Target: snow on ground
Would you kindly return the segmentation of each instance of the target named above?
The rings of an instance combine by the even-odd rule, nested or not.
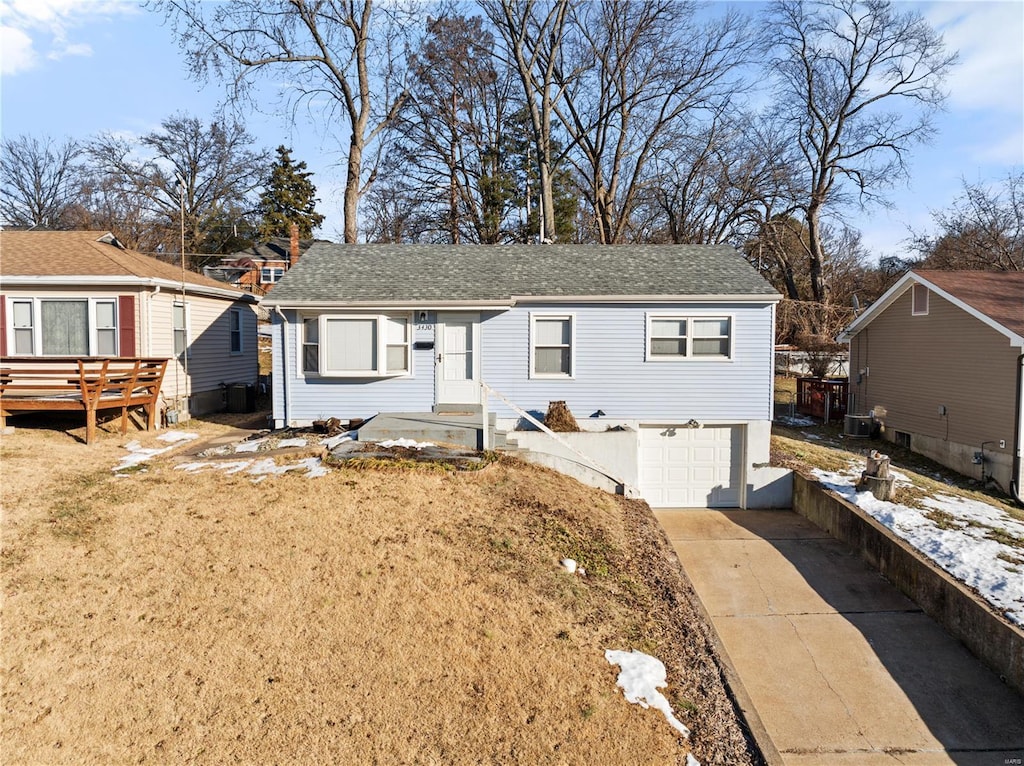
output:
[[[159,441],[170,442],[169,446],[161,448],[143,448],[138,440],[133,440],[124,446],[129,452],[112,470],[116,473],[139,465],[158,455],[173,449],[178,443],[197,439],[199,435],[193,432],[173,431],[167,431],[156,437]]]
[[[1008,536],[1024,540],[1024,525],[999,508],[976,500],[942,494],[921,498],[919,508],[878,500],[869,491],[857,492],[854,486],[861,472],[852,467],[844,472],[830,472],[816,469],[811,473],[827,487],[862,509],[932,560],[944,570],[978,592],[1012,622],[1024,625],[1024,551],[999,540]],[[898,483],[910,483],[906,476],[893,471]]]
[[[780,416],[775,418],[776,422],[791,427],[805,427],[818,425],[818,422],[811,418],[803,416]]]
[[[263,481],[268,475],[281,475],[293,471],[305,472],[305,477],[314,478],[326,475],[328,470],[317,457],[308,457],[295,462],[283,465],[279,465],[271,458],[230,461],[200,461],[180,464],[175,466],[175,470],[183,470],[193,474],[205,471],[218,471],[228,474],[246,473],[255,476],[254,482]]]
[[[398,438],[400,439],[382,441],[377,444],[382,447],[388,448],[397,447],[402,447],[412,449],[419,449],[437,446],[429,442],[416,442],[415,440],[404,438]]]
[[[674,716],[669,702],[657,689],[667,685],[667,675],[665,666],[661,661],[654,657],[635,650],[629,652],[618,650],[606,650],[605,657],[610,664],[618,665],[621,669],[617,681],[618,686],[623,688],[625,698],[629,702],[639,704],[644,708],[652,707],[663,712],[669,723],[685,737],[689,738],[690,730]]]

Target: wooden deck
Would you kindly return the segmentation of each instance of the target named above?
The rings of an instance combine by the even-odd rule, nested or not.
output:
[[[93,443],[96,433],[96,415],[98,411],[116,409],[121,410],[121,434],[126,434],[129,410],[144,409],[147,430],[153,430],[157,425],[159,395],[168,359],[127,357],[107,358],[64,358],[50,357],[30,358],[0,357],[0,427],[5,426],[7,417],[27,412],[64,411],[84,411],[86,418],[86,443]]]

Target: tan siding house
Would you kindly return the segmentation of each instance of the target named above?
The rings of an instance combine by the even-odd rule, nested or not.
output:
[[[0,235],[0,356],[12,358],[43,356],[123,356],[164,357],[170,360],[161,392],[166,406],[184,415],[186,403],[191,414],[202,414],[224,408],[227,384],[254,385],[258,382],[256,297],[203,276],[126,249],[109,232],[3,231]]]
[[[1024,349],[1024,273],[946,272],[921,270],[908,273],[847,329],[840,339],[850,341],[850,413],[863,415],[874,414],[886,437],[966,475],[993,480],[1007,493],[1019,493],[1022,420],[1020,400],[1022,353]]]

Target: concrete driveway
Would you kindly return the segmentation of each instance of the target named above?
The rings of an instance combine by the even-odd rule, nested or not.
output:
[[[655,512],[709,616],[739,682],[738,697],[749,716],[770,764],[875,766],[955,764],[1002,766],[1024,764],[1024,700],[853,552],[802,517],[788,511],[736,511],[668,510]]]

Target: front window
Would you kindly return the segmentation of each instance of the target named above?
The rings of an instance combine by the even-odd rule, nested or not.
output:
[[[648,331],[647,360],[652,361],[668,361],[686,359],[731,359],[731,339],[732,319],[728,317],[692,317],[672,315],[648,315]]]
[[[88,300],[42,300],[41,305],[41,347],[43,355],[62,356],[89,356]]]
[[[101,356],[117,356],[117,317],[116,302],[111,300],[104,300],[95,302],[95,312],[96,344],[97,354]]]
[[[302,362],[303,372],[332,377],[383,377],[410,373],[410,321],[408,316],[372,315],[345,316],[324,315],[303,319],[303,347]]]
[[[12,320],[9,339],[15,355],[73,356],[77,357],[96,356],[116,356],[118,352],[118,312],[116,299],[81,298],[77,299],[37,298],[33,299],[13,299],[8,303]]]
[[[532,315],[532,323],[531,376],[548,378],[553,377],[572,377],[574,373],[573,366],[573,319],[571,315],[552,316]]]
[[[29,301],[12,301],[14,345],[15,354],[21,354],[30,355],[34,353],[33,302]]]

